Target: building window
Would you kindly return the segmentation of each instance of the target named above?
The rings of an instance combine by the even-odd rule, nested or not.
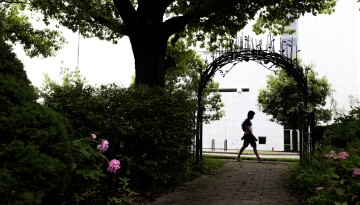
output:
[[[266,137],[264,136],[259,136],[259,144],[266,144]]]
[[[241,91],[244,92],[249,92],[249,88],[241,88]]]
[[[235,88],[220,88],[219,87],[218,92],[237,92],[237,89]]]

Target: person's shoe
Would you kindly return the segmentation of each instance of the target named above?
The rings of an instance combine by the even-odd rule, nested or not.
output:
[[[264,160],[260,158],[261,159],[258,159],[259,164],[260,163]]]
[[[239,162],[243,161],[239,158],[236,158],[237,163],[238,162]]]

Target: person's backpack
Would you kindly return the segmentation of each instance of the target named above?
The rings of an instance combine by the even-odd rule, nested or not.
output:
[[[246,128],[245,125],[248,124],[251,126],[251,121],[249,119],[245,119],[242,124],[241,126],[243,131],[246,132]]]
[[[246,131],[245,124],[246,120],[245,119],[241,125],[243,131],[245,132]]]

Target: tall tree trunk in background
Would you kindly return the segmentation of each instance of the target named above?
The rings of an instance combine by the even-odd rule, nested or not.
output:
[[[165,87],[165,55],[167,47],[167,41],[169,38],[175,31],[168,28],[164,25],[163,18],[166,9],[172,1],[146,0],[139,0],[137,9],[135,9],[129,0],[113,0],[114,3],[127,29],[127,35],[129,38],[131,43],[135,61],[135,68],[136,74],[135,83],[136,85],[143,84],[151,86],[156,86]]]
[[[133,52],[135,61],[135,68],[136,74],[135,83],[136,85],[143,84],[151,86],[156,86],[165,87],[165,68],[164,63],[168,37],[164,37],[158,29],[153,27],[146,27],[146,26],[139,29],[140,31],[135,32],[129,36],[132,47]]]

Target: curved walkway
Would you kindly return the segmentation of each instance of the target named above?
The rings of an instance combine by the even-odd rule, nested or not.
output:
[[[172,193],[160,197],[151,205],[252,205],[256,204],[263,205],[283,205],[296,204],[296,200],[290,197],[286,187],[289,170],[287,163],[275,162],[266,162],[259,163],[255,161],[247,161],[237,162],[234,160],[228,161],[218,174],[201,177],[189,183],[180,189]]]

